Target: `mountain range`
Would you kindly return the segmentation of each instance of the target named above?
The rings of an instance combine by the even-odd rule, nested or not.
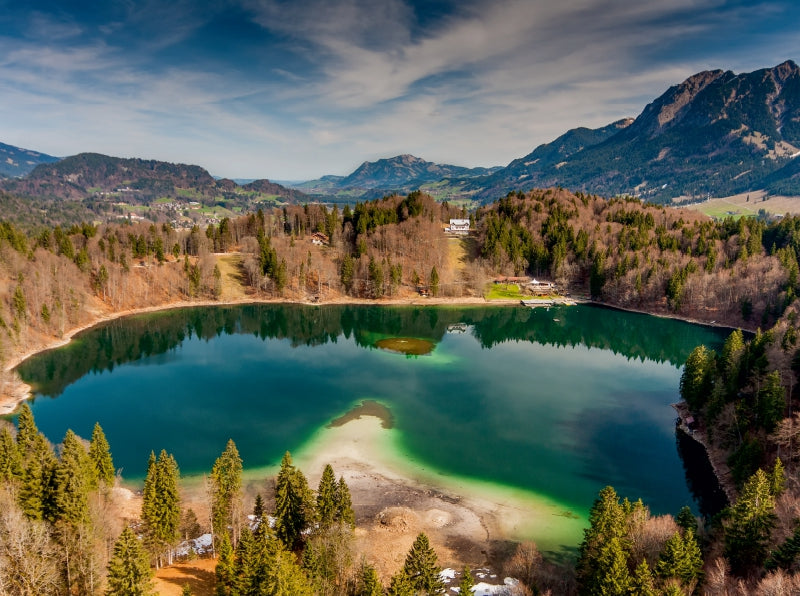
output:
[[[60,158],[34,151],[20,148],[2,143],[0,143],[0,178],[7,177],[20,177],[26,175],[38,165],[42,163],[50,163],[57,162]]]
[[[311,181],[282,185],[262,179],[241,185],[229,179],[216,180],[200,166],[111,157],[87,152],[61,160],[41,153],[0,144],[0,174],[10,178],[0,181],[0,189],[23,196],[77,199],[124,191],[144,202],[163,197],[234,197],[243,202],[251,194],[286,202],[305,202],[312,200],[350,202],[421,189],[438,198],[473,204],[489,202],[512,191],[557,186],[606,196],[631,195],[666,203],[759,190],[800,197],[800,88],[800,68],[791,60],[777,66],[741,74],[721,70],[703,71],[670,88],[643,109],[638,117],[622,119],[597,129],[575,128],[503,167],[471,168],[433,163],[408,154],[364,163],[347,176],[327,176]]]
[[[621,194],[635,195],[657,202],[711,196],[723,196],[756,189],[800,195],[795,159],[800,153],[800,70],[794,62],[787,61],[775,67],[738,75],[720,70],[701,72],[672,87],[650,104],[634,120],[624,120],[594,131],[571,131],[488,177],[471,180],[467,186],[476,199],[484,201],[510,190],[561,185],[568,188],[609,196]],[[585,140],[584,146],[576,142],[576,138]]]
[[[24,177],[0,181],[0,188],[8,192],[27,197],[76,200],[107,195],[124,195],[135,202],[147,203],[160,198],[209,198],[254,194],[276,198],[289,202],[303,202],[311,199],[299,190],[285,188],[266,180],[256,180],[242,186],[229,179],[216,179],[200,166],[131,158],[121,158],[92,153],[82,153],[56,161],[40,163]]]

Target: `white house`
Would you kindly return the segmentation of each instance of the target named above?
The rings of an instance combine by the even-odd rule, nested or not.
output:
[[[468,234],[470,230],[470,219],[450,219],[449,227],[446,228],[446,232],[455,234],[464,235]]]

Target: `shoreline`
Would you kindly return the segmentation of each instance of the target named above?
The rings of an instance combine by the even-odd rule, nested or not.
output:
[[[341,297],[319,302],[281,298],[252,298],[228,300],[179,301],[144,307],[104,313],[91,321],[68,330],[59,338],[52,338],[20,353],[13,353],[4,365],[2,373],[4,378],[0,377],[0,416],[11,415],[25,401],[32,397],[32,388],[20,379],[14,370],[26,360],[38,354],[65,346],[78,334],[99,325],[125,317],[184,308],[218,306],[235,306],[253,304],[294,304],[310,306],[321,306],[346,304],[380,306],[472,306],[476,305],[491,306],[513,306],[518,304],[518,300],[497,300],[487,301],[484,297],[436,298],[424,298],[417,296],[411,297],[382,299],[378,300]]]
[[[308,477],[310,486],[316,486],[325,465],[330,463],[336,476],[344,478],[351,492],[358,524],[357,543],[367,552],[377,552],[368,543],[378,541],[386,551],[377,563],[388,576],[395,571],[419,531],[426,531],[435,546],[444,566],[486,565],[509,544],[534,539],[542,552],[559,556],[577,547],[583,535],[586,517],[544,496],[531,492],[482,481],[442,474],[409,457],[403,450],[397,429],[385,427],[383,417],[355,405],[346,421],[336,426],[326,425],[292,454],[294,464]]]

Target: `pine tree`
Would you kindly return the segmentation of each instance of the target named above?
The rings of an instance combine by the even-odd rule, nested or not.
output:
[[[401,571],[401,572],[391,577],[389,587],[387,591],[388,596],[415,596],[416,592],[408,577]]]
[[[239,595],[244,595],[257,593],[258,557],[258,553],[255,539],[252,533],[248,528],[244,528],[241,534],[240,539],[235,551],[235,556],[233,570],[233,583],[234,589],[230,594]]]
[[[433,266],[430,273],[429,282],[430,292],[434,297],[438,295],[439,287],[439,275],[437,270],[435,266]]]
[[[775,523],[776,517],[774,511],[775,504],[770,479],[760,468],[744,485],[735,504],[731,507],[729,521],[725,531],[725,544],[724,553],[735,572],[741,573],[761,565],[767,556],[770,533]]]
[[[383,588],[375,568],[371,565],[364,563],[361,570],[360,577],[360,587],[358,592],[358,596],[383,596]]]
[[[703,563],[702,555],[693,531],[689,529],[682,534],[678,531],[666,541],[658,562],[656,569],[659,576],[665,579],[670,578],[676,578],[685,586],[690,586],[697,580],[701,579]]]
[[[770,486],[771,492],[774,497],[778,497],[785,490],[786,482],[786,478],[783,464],[779,456],[776,459],[772,470],[769,475]]]
[[[36,426],[32,412],[28,404],[23,402],[17,422],[18,427],[16,442],[22,462],[22,481],[19,493],[19,504],[28,518],[38,520],[43,518],[47,504],[51,499],[49,491],[57,461],[49,443]]]
[[[260,523],[263,517],[264,513],[264,506],[263,499],[260,494],[261,493],[257,494],[255,499],[253,511],[253,515],[256,521]]]
[[[618,537],[612,537],[601,546],[598,557],[598,571],[594,579],[594,583],[590,591],[585,593],[595,594],[599,596],[627,596],[632,582],[627,565],[627,554],[622,546],[621,541]]]
[[[218,550],[218,561],[215,570],[216,583],[215,586],[215,596],[232,596],[234,592],[235,577],[234,572],[234,552],[227,532],[222,534]]]
[[[2,430],[0,430],[0,482],[8,483],[14,481],[21,481],[23,477],[22,457],[13,436],[7,426],[3,426]]]
[[[51,521],[62,520],[73,525],[77,525],[88,520],[89,514],[88,496],[90,485],[88,466],[88,456],[81,442],[72,431],[68,430],[64,438],[61,459],[56,467],[54,477],[54,508],[48,515]]]
[[[684,506],[677,515],[676,522],[679,527],[686,531],[690,530],[696,534],[698,528],[696,519],[689,506]]]
[[[183,588],[182,589],[181,596],[192,596],[193,594],[191,588],[188,584],[184,584]]]
[[[280,547],[275,553],[271,563],[267,568],[268,572],[266,580],[266,591],[262,592],[274,596],[312,596],[314,592],[311,583],[295,560],[294,555]]]
[[[275,498],[276,504],[276,514],[275,530],[278,537],[286,547],[295,550],[301,545],[301,533],[310,523],[313,513],[312,498],[304,475],[292,465],[291,454],[287,451],[283,457],[280,470],[276,480]]]
[[[227,532],[230,527],[233,531],[233,544],[237,543],[239,522],[237,512],[240,511],[241,499],[242,471],[242,462],[235,444],[230,438],[225,450],[215,462],[211,472],[211,478],[213,490],[212,497],[212,525],[215,538]]]
[[[437,557],[425,533],[420,533],[415,540],[405,560],[403,571],[414,589],[429,594],[435,594],[443,591],[444,585],[439,575],[441,571],[437,564]]]
[[[462,576],[459,585],[459,595],[465,595],[469,596],[472,592],[472,588],[474,587],[474,579],[468,566],[465,566],[462,572]]]
[[[338,488],[332,467],[328,463],[325,467],[319,483],[317,494],[316,504],[317,520],[322,528],[326,528],[333,524],[338,516],[338,501],[337,496]]]
[[[652,573],[647,563],[646,559],[643,559],[639,565],[635,569],[631,584],[631,594],[638,596],[657,596],[658,593],[655,587],[655,581]]]
[[[162,450],[157,460],[151,452],[143,493],[142,518],[146,528],[148,545],[160,566],[162,557],[166,555],[167,564],[171,564],[172,558],[172,546],[178,541],[181,516],[179,489],[179,470],[174,457]]]
[[[352,528],[355,528],[355,515],[352,506],[352,500],[349,488],[343,477],[340,477],[336,492],[336,504],[337,510],[336,517],[337,521],[348,525]]]
[[[152,575],[147,556],[141,544],[129,527],[126,527],[115,544],[112,557],[109,562],[106,595],[111,596],[149,596],[154,594],[151,579]]]
[[[89,457],[91,461],[96,479],[109,487],[113,486],[115,478],[115,470],[108,442],[104,433],[99,423],[96,423],[93,430],[89,451]]]
[[[626,527],[626,512],[617,495],[612,487],[608,486],[601,490],[590,511],[589,517],[590,527],[584,530],[584,539],[579,548],[579,557],[576,567],[577,577],[583,593],[592,594],[606,571],[601,569],[602,564],[600,560],[604,545],[611,539],[617,540],[617,546],[622,549],[621,541],[625,535]]]
[[[703,344],[693,350],[686,361],[679,385],[682,399],[695,411],[703,407],[709,398],[713,387],[713,377],[715,361],[714,353],[708,350]]]

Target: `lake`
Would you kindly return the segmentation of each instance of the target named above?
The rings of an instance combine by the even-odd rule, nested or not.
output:
[[[728,332],[678,321],[584,305],[552,308],[482,307],[244,305],[170,310],[120,319],[79,334],[69,345],[32,357],[18,368],[23,379],[34,387],[33,410],[38,426],[54,442],[59,442],[68,428],[87,438],[98,420],[110,441],[115,463],[128,481],[143,477],[150,451],[173,452],[184,475],[207,473],[230,437],[235,440],[248,470],[276,465],[285,451],[300,449],[317,431],[364,400],[376,400],[391,410],[402,454],[439,474],[457,476],[532,492],[584,517],[601,487],[612,484],[620,495],[643,499],[654,513],[676,513],[686,503],[704,514],[720,507],[707,484],[708,463],[677,441],[671,404],[677,400],[681,368],[690,351],[699,343],[718,350]]]

